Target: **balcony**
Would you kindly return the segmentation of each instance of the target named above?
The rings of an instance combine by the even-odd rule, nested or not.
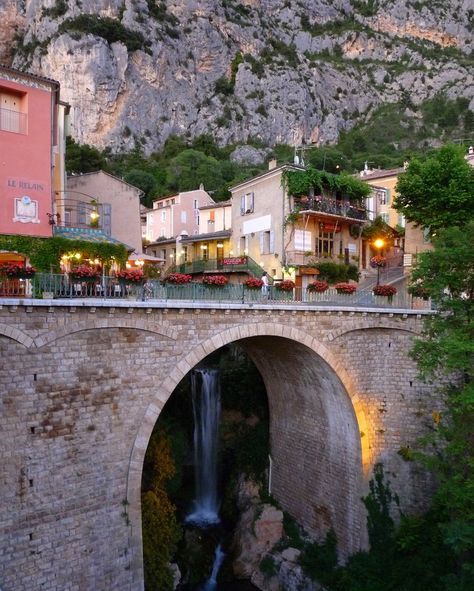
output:
[[[60,227],[69,228],[89,229],[91,228],[104,231],[106,234],[110,234],[111,219],[110,218],[110,205],[71,199],[56,199],[54,213],[49,215],[51,225]]]
[[[299,213],[314,213],[340,217],[356,221],[365,221],[369,218],[366,208],[357,203],[352,203],[346,200],[333,199],[322,196],[302,196],[294,198],[294,204],[295,210]]]
[[[14,133],[25,134],[27,133],[27,114],[3,108],[0,108],[0,131],[5,131]]]

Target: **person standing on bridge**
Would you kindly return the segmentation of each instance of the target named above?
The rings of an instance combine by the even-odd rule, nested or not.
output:
[[[268,298],[269,294],[269,280],[267,272],[264,271],[262,275],[261,282],[262,280],[262,296],[266,298]]]

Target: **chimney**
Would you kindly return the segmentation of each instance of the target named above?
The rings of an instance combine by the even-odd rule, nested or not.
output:
[[[200,183],[199,188],[199,190],[203,191],[204,189],[204,184],[202,183]]]
[[[268,164],[268,170],[272,170],[276,168],[277,166],[277,160],[273,158],[273,159],[270,160]]]

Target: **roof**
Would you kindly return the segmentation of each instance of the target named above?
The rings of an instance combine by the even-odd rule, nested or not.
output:
[[[139,253],[135,252],[131,254],[130,254],[128,258],[129,261],[137,261],[139,260],[153,262],[166,262],[166,259],[153,256],[150,255],[145,253]]]
[[[384,178],[393,176],[397,176],[399,173],[404,172],[404,167],[399,167],[401,168],[389,169],[383,170],[383,169],[371,171],[366,174],[361,174],[360,177],[361,180],[370,180],[380,178]]]
[[[121,178],[111,174],[101,169],[101,170],[84,173],[80,173],[68,175],[67,179],[80,179],[80,178],[94,175],[103,174],[109,177],[118,182],[126,185],[138,191],[139,195],[144,195],[144,191],[133,185],[125,181]]]
[[[231,236],[231,229],[210,233],[205,233],[196,235],[186,236],[181,237],[181,243],[185,243],[196,242],[206,240],[210,240],[222,238],[227,238]]]
[[[230,198],[229,200],[218,202],[216,202],[212,204],[206,205],[199,207],[199,210],[204,210],[211,209],[220,208],[233,205],[232,204]]]
[[[176,242],[176,238],[175,237],[171,237],[169,238],[160,238],[155,241],[148,244],[147,244],[146,248],[149,248],[150,246],[166,244],[174,243]]]
[[[61,85],[58,81],[42,76],[19,70],[3,64],[0,64],[0,71],[3,70],[11,73],[11,74],[23,76],[29,78],[36,80],[40,80],[47,83],[52,84],[50,85],[58,87]]]
[[[73,240],[82,240],[97,243],[107,243],[111,244],[122,245],[129,251],[135,251],[134,247],[129,246],[107,235],[103,232],[101,230],[89,228],[84,228],[64,227],[55,225],[53,231],[55,236],[59,236]]]
[[[278,172],[282,172],[287,169],[289,170],[304,171],[305,168],[297,165],[291,164],[285,164],[278,167],[267,170],[257,175],[228,188],[232,191],[251,182],[264,178],[266,176],[271,176]]]

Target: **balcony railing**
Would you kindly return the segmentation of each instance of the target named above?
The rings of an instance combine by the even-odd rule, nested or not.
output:
[[[250,257],[246,255],[239,257],[225,257],[218,259],[199,260],[178,264],[167,271],[189,274],[193,274],[215,272],[225,273],[230,272],[246,272],[254,276],[259,277],[263,274],[264,269]]]
[[[27,134],[27,114],[3,108],[0,108],[0,130],[5,131],[22,134]]]
[[[94,300],[116,300],[125,299],[137,301],[164,302],[170,301],[197,302],[208,301],[226,303],[241,303],[275,305],[304,305],[330,307],[349,307],[403,309],[431,309],[431,302],[411,297],[404,288],[390,299],[386,297],[374,296],[372,289],[359,289],[353,294],[339,294],[333,287],[322,293],[315,293],[303,288],[295,288],[290,291],[279,290],[276,284],[269,287],[266,295],[259,289],[250,289],[241,284],[230,284],[220,287],[208,286],[200,282],[193,282],[182,285],[163,283],[158,280],[150,280],[143,285],[124,285],[113,277],[103,277],[95,281],[75,280],[69,279],[66,275],[37,273],[32,279],[0,279],[0,297],[22,297],[65,300],[81,299]]]
[[[55,213],[51,218],[50,223],[61,227],[82,228],[86,228],[105,229],[107,220],[104,209],[105,205],[98,203],[92,203],[84,201],[72,199],[57,199],[55,203]]]
[[[364,221],[368,219],[367,209],[363,206],[346,201],[336,200],[321,196],[303,196],[294,198],[294,204],[298,211],[313,212],[319,212],[360,221]]]

